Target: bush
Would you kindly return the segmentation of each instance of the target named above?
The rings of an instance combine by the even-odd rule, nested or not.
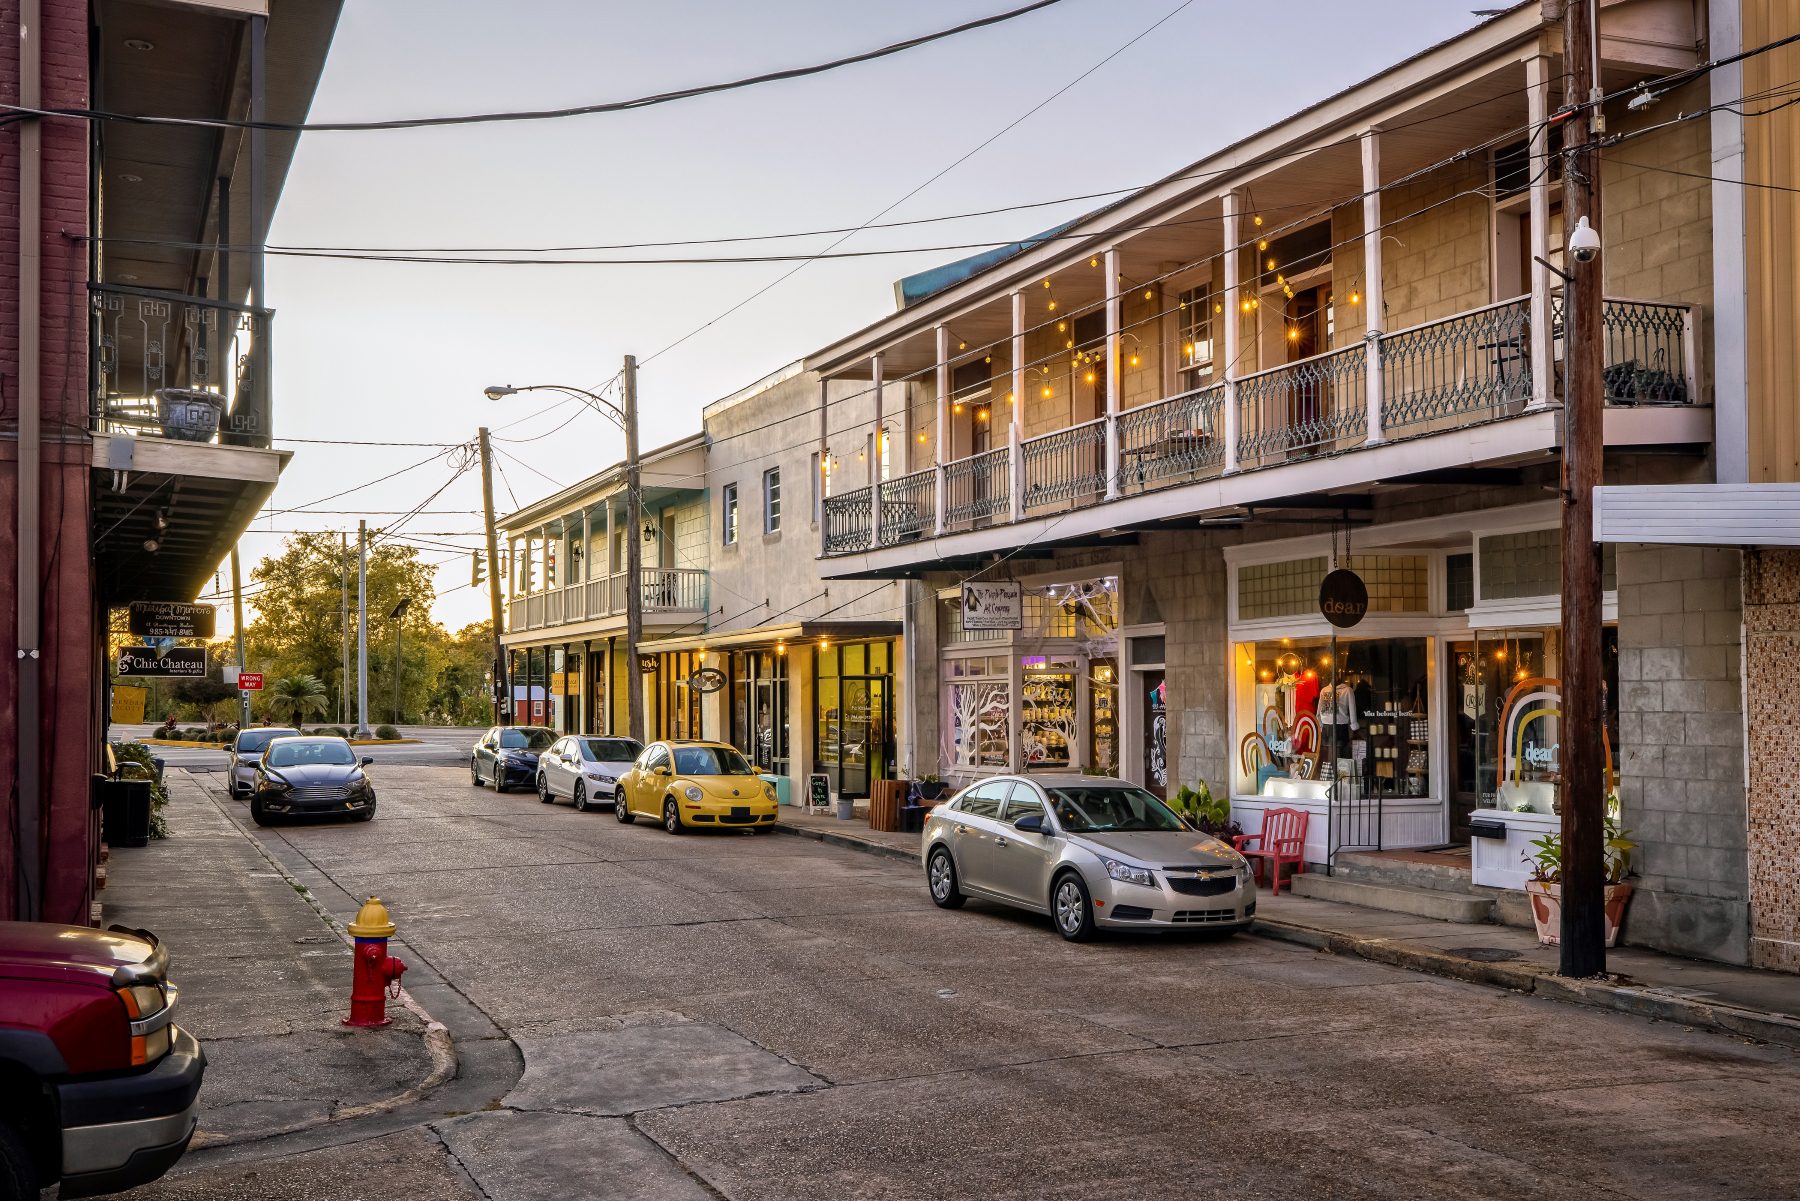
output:
[[[335,731],[329,727],[318,727],[309,732],[313,736],[331,736]]]
[[[332,736],[343,738],[350,738],[350,731],[341,726],[334,726],[329,728],[328,733]]]
[[[394,726],[387,724],[380,724],[374,731],[376,738],[384,740],[395,740],[401,737],[399,730]]]
[[[113,752],[123,778],[149,779],[151,791],[151,812],[150,835],[154,840],[170,836],[164,810],[169,798],[163,782],[157,777],[151,748],[140,742],[114,744]]]
[[[202,729],[194,727],[190,727],[180,731],[180,740],[187,741],[200,741],[204,740],[206,732]]]

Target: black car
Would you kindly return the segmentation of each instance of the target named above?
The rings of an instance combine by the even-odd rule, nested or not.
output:
[[[367,822],[375,815],[377,801],[374,788],[362,768],[374,761],[368,758],[359,759],[346,739],[334,737],[287,737],[272,742],[257,768],[251,799],[251,816],[260,825],[269,825],[280,816],[343,815]]]
[[[498,793],[515,786],[535,788],[539,755],[550,748],[559,736],[554,730],[536,726],[501,726],[489,729],[474,745],[470,761],[472,784],[478,787],[491,782]]]

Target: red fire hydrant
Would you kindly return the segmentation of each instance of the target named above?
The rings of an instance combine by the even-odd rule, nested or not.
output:
[[[390,1024],[384,1010],[388,996],[399,997],[400,976],[407,970],[403,961],[387,954],[387,942],[397,929],[378,897],[371,896],[347,928],[355,941],[354,972],[350,1015],[342,1024],[354,1027],[378,1027]]]

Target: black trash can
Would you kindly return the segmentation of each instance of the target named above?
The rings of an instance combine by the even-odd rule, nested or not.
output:
[[[915,804],[907,804],[900,807],[899,811],[900,819],[900,832],[907,833],[918,833],[922,832],[924,816],[927,811],[926,807]]]
[[[147,846],[149,839],[151,804],[151,782],[146,780],[109,779],[103,782],[103,837],[112,848]]]

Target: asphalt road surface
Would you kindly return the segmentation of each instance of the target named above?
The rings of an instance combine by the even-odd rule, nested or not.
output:
[[[399,727],[403,737],[419,740],[415,743],[362,747],[358,753],[375,759],[378,764],[402,764],[418,766],[449,766],[467,763],[472,745],[485,728],[429,727]],[[226,752],[214,749],[170,746],[154,748],[154,753],[165,761],[165,766],[199,771],[224,769],[228,758]],[[115,741],[151,737],[158,727],[154,725],[113,725],[108,736]]]
[[[1800,1059],[1792,1052],[1246,937],[1219,942],[1144,936],[1065,945],[1043,919],[973,903],[957,912],[935,910],[914,867],[780,834],[721,831],[672,836],[655,827],[471,787],[463,768],[376,766],[381,811],[371,824],[289,826],[258,833],[268,848],[355,896],[378,893],[391,908],[407,954],[446,982],[436,996],[470,1006],[523,1056],[523,1076],[485,1109],[397,1130],[343,1131],[334,1144],[294,1153],[278,1141],[224,1158],[196,1155],[144,1195],[159,1198],[573,1198],[785,1201],[789,1199],[1296,1198],[1520,1199],[1667,1198],[1755,1201],[1800,1197]]]

